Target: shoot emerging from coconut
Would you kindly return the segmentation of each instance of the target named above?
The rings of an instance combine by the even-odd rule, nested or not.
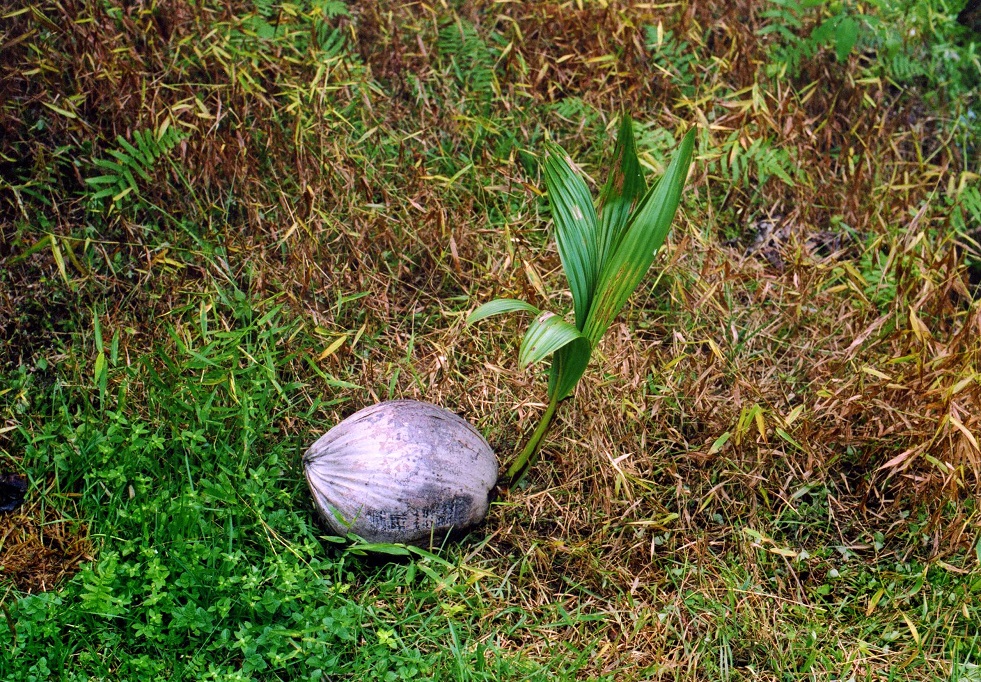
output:
[[[589,361],[591,353],[646,274],[667,235],[676,212],[689,169],[694,143],[694,129],[687,133],[663,176],[648,189],[636,152],[631,119],[623,115],[608,178],[599,198],[598,215],[589,190],[565,151],[555,143],[546,145],[543,167],[548,197],[552,212],[559,256],[573,296],[575,324],[523,301],[499,298],[478,307],[467,319],[466,326],[494,315],[512,312],[528,312],[535,316],[521,343],[518,362],[525,367],[552,356],[548,388],[548,405],[542,420],[505,475],[511,485],[518,483],[536,458],[540,445],[560,402],[572,394]]]

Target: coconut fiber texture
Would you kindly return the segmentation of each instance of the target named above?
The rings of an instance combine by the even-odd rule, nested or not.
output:
[[[330,430],[310,447],[303,457],[305,472],[316,506],[327,524],[339,534],[354,533],[371,542],[388,542],[423,545],[441,541],[450,532],[466,529],[482,521],[488,511],[489,497],[497,479],[498,465],[495,455],[482,435],[461,417],[435,405],[409,400],[382,402],[355,413]]]

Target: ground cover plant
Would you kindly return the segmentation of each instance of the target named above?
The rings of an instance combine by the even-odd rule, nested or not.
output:
[[[978,35],[956,21],[963,4],[950,1],[647,3],[594,2],[358,3],[48,1],[2,9],[0,44],[0,474],[26,477],[27,503],[0,518],[0,674],[3,679],[339,679],[978,680],[981,605],[978,292]],[[674,225],[656,264],[601,340],[527,482],[502,494],[482,531],[441,552],[374,562],[317,526],[300,467],[301,452],[324,430],[368,403],[397,396],[432,401],[468,416],[504,458],[517,454],[543,414],[537,371],[519,368],[513,322],[494,318],[474,332],[463,323],[481,303],[504,296],[563,314],[577,304],[564,290],[542,155],[551,139],[575,158],[589,193],[599,195],[623,111],[633,114],[638,161],[651,178],[664,173],[682,132],[695,126],[692,168]]]

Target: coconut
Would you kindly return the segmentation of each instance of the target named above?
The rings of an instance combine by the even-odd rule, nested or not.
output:
[[[305,473],[315,504],[327,525],[338,534],[354,533],[370,542],[400,543],[422,545],[441,541],[449,532],[467,529],[481,522],[488,511],[490,496],[499,472],[496,456],[482,435],[461,417],[435,405],[411,400],[396,400],[370,406],[345,419],[316,441],[303,456]]]

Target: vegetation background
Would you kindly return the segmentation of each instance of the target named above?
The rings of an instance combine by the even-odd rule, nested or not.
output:
[[[2,5],[0,16],[0,474],[27,477],[28,503],[0,520],[0,674],[6,680],[281,679],[981,680],[979,292],[981,211],[978,89],[981,67],[976,20],[959,0],[735,0],[731,2],[343,2],[50,0]],[[495,295],[569,311],[555,254],[537,155],[548,138],[566,147],[598,189],[620,113],[634,114],[642,163],[656,174],[686,129],[697,127],[696,159],[675,228],[657,268],[604,340],[573,401],[562,410],[527,487],[503,495],[481,531],[443,551],[393,563],[367,561],[316,525],[299,458],[316,436],[363,405],[396,396],[429,400],[468,416],[507,460],[541,416],[542,370],[518,370],[513,321],[464,330],[465,315]]]

